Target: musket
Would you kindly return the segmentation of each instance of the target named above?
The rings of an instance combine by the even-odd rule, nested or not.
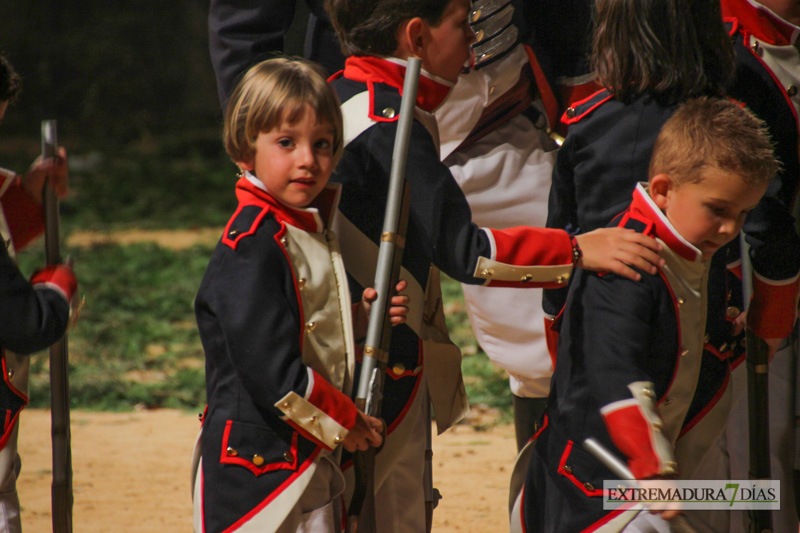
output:
[[[53,533],[72,533],[72,509],[73,505],[70,430],[67,334],[50,347],[51,432],[53,459],[53,478],[51,490],[52,508]],[[46,264],[51,265],[61,264],[58,198],[48,179],[44,186],[43,197],[45,220],[45,242]],[[55,120],[43,120],[42,125],[42,160],[56,157],[57,137]]]
[[[408,219],[409,191],[405,178],[405,173],[421,65],[421,59],[409,58],[407,66],[393,151],[388,193],[373,288],[377,291],[377,297],[371,306],[355,403],[357,408],[369,416],[380,417],[382,394],[389,351],[392,327],[389,312],[391,297],[399,278]],[[353,456],[355,486],[349,509],[346,530],[350,533],[377,532],[374,503],[374,469],[376,449],[370,448],[365,451],[357,451]]]
[[[748,327],[746,331],[746,349],[749,439],[749,479],[771,479],[768,391],[768,371],[769,357],[767,345]],[[740,238],[744,308],[748,310],[752,295],[752,280],[753,272],[747,244],[742,232]],[[772,515],[770,511],[757,509],[749,512],[755,532],[764,533],[772,531]]]

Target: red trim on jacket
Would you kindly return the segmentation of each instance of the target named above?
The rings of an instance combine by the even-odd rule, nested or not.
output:
[[[793,44],[800,32],[800,28],[782,19],[763,6],[757,6],[746,0],[721,0],[721,6],[723,18],[735,19],[738,24],[750,34],[761,41],[780,46]]]
[[[2,349],[2,363],[3,379],[11,391],[23,400],[23,404],[16,412],[13,417],[9,421],[9,415],[10,411],[7,411],[5,423],[3,429],[3,433],[0,439],[0,450],[4,449],[12,433],[11,429],[13,428],[17,421],[22,410],[29,404],[29,396],[13,386],[10,380],[5,357],[5,351]]]
[[[523,45],[528,56],[529,62],[532,68],[537,87],[545,109],[549,126],[554,131],[558,125],[558,117],[559,107],[558,102],[540,65],[532,49],[528,45]]]
[[[374,93],[373,83],[384,83],[397,89],[402,97],[406,66],[406,62],[399,59],[390,60],[371,56],[351,56],[346,59],[343,75],[348,79],[359,82],[366,83],[370,92],[370,104]],[[418,107],[428,112],[432,112],[441,105],[454,86],[441,79],[436,80],[424,72],[420,77],[416,103]],[[378,120],[387,121],[385,117],[370,117]],[[397,120],[396,117],[390,120]]]
[[[272,471],[279,470],[297,470],[297,451],[298,433],[293,433],[290,447],[287,453],[291,454],[292,462],[285,460],[286,454],[282,458],[283,460],[279,462],[266,463],[259,467],[254,464],[251,459],[228,455],[227,451],[229,442],[231,428],[233,421],[228,419],[223,435],[221,451],[219,462],[223,464],[235,464],[246,468],[252,472],[256,476]]]
[[[236,210],[226,226],[226,227],[222,236],[222,242],[235,250],[237,247],[240,240],[245,237],[251,235],[256,232],[258,226],[263,218],[270,209],[267,207],[263,207],[262,211],[254,220],[250,228],[246,231],[237,233],[233,239],[230,238],[231,226],[234,222],[244,207],[249,206],[246,204],[239,204]]]
[[[655,450],[651,425],[647,419],[640,406],[637,404],[624,406],[609,412],[601,413],[611,438],[615,445],[626,457],[629,466],[636,479],[645,479],[661,474],[661,459]]]
[[[272,502],[306,470],[313,463],[315,458],[320,453],[320,448],[317,448],[293,475],[292,475],[263,501],[229,527],[225,529],[223,533],[233,532],[243,525]]]
[[[348,430],[352,429],[356,425],[357,409],[350,397],[340,391],[326,380],[322,376],[312,369],[314,378],[313,387],[308,396],[308,401],[319,409],[327,414]]]
[[[494,260],[503,263],[519,266],[544,266],[567,265],[572,264],[572,243],[569,234],[563,230],[548,228],[537,228],[525,226],[519,226],[501,230],[488,229],[492,234],[496,249]]]
[[[568,471],[565,467],[569,456],[574,445],[573,441],[569,440],[561,457],[557,472],[568,479],[587,496],[590,497],[602,496],[604,490],[595,488],[592,491],[587,489],[584,482],[582,482],[575,477],[571,470]]]
[[[16,178],[0,199],[0,203],[9,227],[13,244],[17,251],[22,249],[35,238],[44,233],[44,215],[42,206],[36,203],[25,191],[20,180]]]
[[[748,325],[759,338],[766,339],[786,338],[791,332],[797,317],[798,289],[800,285],[800,278],[798,277],[787,283],[778,283],[772,282],[754,274],[753,279],[753,299],[750,304],[747,319]]]
[[[653,202],[648,193],[640,183],[633,192],[633,199],[629,209],[619,224],[622,227],[627,219],[632,218],[652,225],[648,230],[648,235],[654,235],[661,239],[666,245],[684,259],[691,261],[700,261],[702,257],[702,252],[688,242],[677,232],[661,210]]]
[[[591,107],[585,110],[578,115],[574,114],[577,107],[586,103],[604,91],[606,89],[602,89],[575,103],[563,114],[561,120],[563,124],[568,125],[579,121],[580,120],[592,111],[607,101],[613,98],[613,95],[610,93],[604,98],[600,100]],[[569,116],[571,113],[573,116]]]
[[[678,440],[689,431],[703,419],[720,400],[726,390],[730,380],[730,369],[726,374],[725,380],[714,396],[702,410],[688,423],[682,428],[678,436]]]

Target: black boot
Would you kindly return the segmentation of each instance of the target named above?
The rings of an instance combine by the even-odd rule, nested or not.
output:
[[[518,450],[519,451],[523,448],[540,427],[542,422],[542,417],[546,409],[547,403],[547,398],[520,397],[512,394],[513,404],[515,432]]]

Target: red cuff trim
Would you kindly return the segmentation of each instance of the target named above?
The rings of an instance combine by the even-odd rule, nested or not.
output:
[[[661,471],[660,466],[661,462],[653,446],[653,438],[651,426],[647,420],[639,405],[628,405],[611,411],[602,413],[606,426],[614,444],[628,459],[628,464],[636,479],[645,479],[658,475]]]
[[[494,260],[499,262],[519,266],[531,266],[572,265],[572,246],[569,234],[562,230],[547,228],[536,228],[524,226],[519,226],[503,230],[490,229],[494,240],[496,249]]]
[[[778,284],[755,274],[753,278],[753,299],[748,310],[748,324],[757,336],[764,339],[786,338],[791,332],[796,319],[798,292],[798,276],[788,282]]]
[[[52,289],[58,292],[69,302],[77,288],[77,280],[71,269],[62,265],[56,265],[47,267],[34,273],[30,280],[34,288],[44,287]]]
[[[355,425],[357,416],[357,409],[351,399],[332,385],[319,374],[312,369],[314,380],[312,389],[308,397],[308,401],[316,407],[327,414],[337,422],[348,430],[352,429]]]

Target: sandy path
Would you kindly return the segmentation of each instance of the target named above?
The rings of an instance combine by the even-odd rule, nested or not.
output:
[[[74,530],[81,533],[104,532],[158,533],[191,532],[191,504],[189,490],[189,460],[199,424],[195,415],[172,410],[158,410],[127,413],[104,413],[73,411],[71,421],[74,482]],[[468,425],[461,425],[434,439],[434,483],[444,497],[434,515],[434,531],[441,533],[461,532],[480,533],[507,531],[507,488],[515,453],[513,428],[504,425],[496,426],[486,431],[477,431]],[[23,413],[20,438],[23,466],[19,487],[24,528],[29,533],[51,530],[50,501],[51,468],[49,411],[27,410]]]

